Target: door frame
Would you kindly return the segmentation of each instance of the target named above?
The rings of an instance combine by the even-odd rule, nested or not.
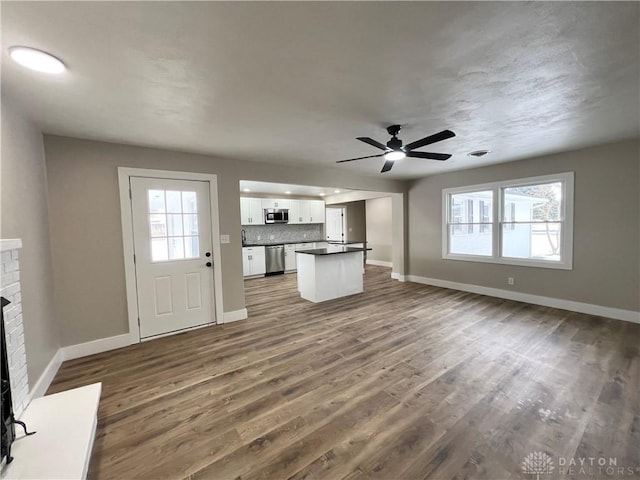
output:
[[[200,173],[123,167],[117,167],[118,175],[123,247],[124,255],[125,278],[130,344],[141,343],[138,319],[138,302],[134,256],[133,218],[131,206],[130,189],[130,177],[143,177],[176,180],[186,180],[203,181],[209,183],[211,224],[211,233],[213,256],[213,300],[215,305],[214,322],[203,325],[165,334],[170,335],[210,325],[214,323],[219,324],[224,323],[222,281],[220,234],[218,200],[217,175]],[[158,338],[166,335],[159,335],[151,338]]]

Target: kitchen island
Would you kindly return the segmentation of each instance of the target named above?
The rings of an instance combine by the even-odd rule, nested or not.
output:
[[[351,295],[363,292],[363,255],[365,251],[371,249],[338,245],[331,245],[325,248],[321,248],[296,251],[298,290],[302,298],[316,303]]]

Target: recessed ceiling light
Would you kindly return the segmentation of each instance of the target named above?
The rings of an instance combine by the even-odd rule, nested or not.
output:
[[[489,150],[475,150],[477,151],[473,151],[467,154],[469,156],[477,157],[481,157],[489,153],[491,151]]]
[[[325,193],[319,193],[319,196],[325,196]]]
[[[404,159],[406,156],[405,152],[404,152],[400,150],[394,150],[396,151],[392,151],[385,154],[384,155],[385,160],[393,161],[398,160]]]
[[[250,192],[250,189],[246,188],[242,190],[245,192]]]
[[[334,190],[334,193],[338,194],[339,192],[340,194],[340,190]]]
[[[21,65],[30,69],[46,73],[58,74],[64,72],[66,68],[63,62],[50,54],[33,48],[20,46],[14,46],[9,48],[9,53],[12,59]]]
[[[291,191],[285,191],[285,194],[291,194]]]

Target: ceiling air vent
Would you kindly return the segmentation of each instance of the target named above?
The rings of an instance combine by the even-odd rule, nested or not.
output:
[[[469,153],[468,152],[468,156],[470,156],[478,158],[483,156],[489,153],[491,151],[487,150],[477,150]]]

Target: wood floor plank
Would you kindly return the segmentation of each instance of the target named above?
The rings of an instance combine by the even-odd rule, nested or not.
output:
[[[195,479],[276,478],[309,479],[520,478],[523,456],[535,450],[558,456],[614,456],[626,465],[640,466],[640,325],[447,289],[391,280],[387,268],[367,266],[364,293],[315,305],[298,297],[295,274],[247,280],[245,284],[248,320],[200,329],[63,363],[48,393],[101,381],[103,386],[97,435],[89,471],[90,479]]]

